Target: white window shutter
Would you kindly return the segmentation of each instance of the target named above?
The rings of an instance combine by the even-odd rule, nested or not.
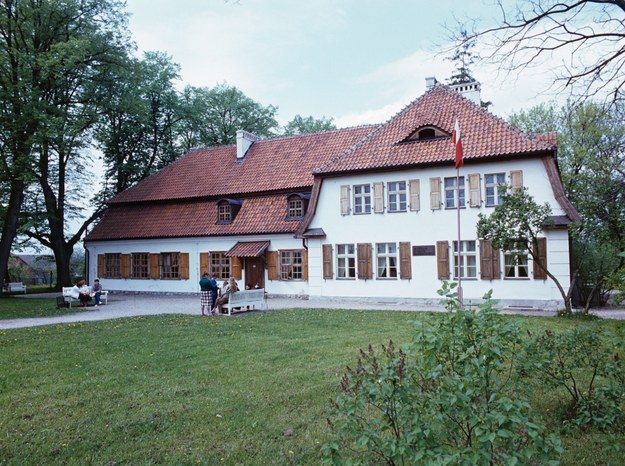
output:
[[[480,207],[481,205],[480,174],[468,174],[469,188],[469,203],[470,207]]]
[[[350,211],[350,185],[342,185],[340,188],[340,203],[341,215],[349,215]]]
[[[420,180],[416,179],[411,179],[413,180],[409,180],[410,198],[410,211],[418,212],[420,209]]]
[[[436,177],[434,178],[430,178],[430,201],[432,210],[437,210],[441,209],[440,188],[440,178]]]
[[[378,183],[373,183],[373,196],[374,204],[373,208],[375,213],[384,213],[384,183],[380,182],[376,182]]]

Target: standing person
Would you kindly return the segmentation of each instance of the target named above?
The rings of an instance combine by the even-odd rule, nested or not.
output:
[[[211,296],[212,288],[211,283],[208,272],[204,272],[200,281],[199,282],[200,287],[201,307],[201,314],[202,316],[206,315],[207,316],[211,315],[211,303],[212,305]]]
[[[95,278],[93,286],[91,290],[91,291],[95,301],[95,307],[98,307],[100,303],[101,294],[103,289],[101,284],[100,283],[99,279]]]
[[[219,291],[219,288],[217,282],[217,275],[214,271],[210,279],[211,291],[211,305],[210,309],[213,309],[215,306]]]

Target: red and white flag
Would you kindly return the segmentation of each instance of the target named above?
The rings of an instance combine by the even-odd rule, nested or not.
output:
[[[452,142],[455,146],[455,165],[457,169],[462,166],[463,160],[463,151],[461,134],[458,120],[456,117],[454,127],[452,134]]]

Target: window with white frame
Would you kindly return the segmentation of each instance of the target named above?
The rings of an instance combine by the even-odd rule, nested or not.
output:
[[[337,278],[342,279],[354,279],[356,276],[356,261],[355,248],[354,244],[337,244],[336,248],[337,264]]]
[[[453,272],[455,280],[457,279],[460,271],[460,278],[477,279],[477,259],[476,240],[464,240],[460,242],[460,254],[458,254],[458,241],[453,241],[454,257],[454,268]]]
[[[496,173],[494,174],[486,174],[484,178],[485,182],[486,198],[486,206],[494,206],[503,204],[501,185],[505,184],[505,173]]]
[[[388,182],[387,185],[388,211],[391,212],[402,212],[406,211],[407,205],[407,196],[406,181],[399,181],[397,182]]]
[[[231,205],[226,201],[222,201],[218,203],[218,223],[230,223],[232,220],[231,209]]]
[[[280,250],[280,280],[303,280],[303,250]]]
[[[287,217],[295,219],[303,218],[304,214],[304,201],[299,195],[293,195],[288,198],[288,208]]]
[[[452,177],[444,178],[445,196],[445,208],[455,208],[459,205],[461,208],[465,207],[465,185],[464,176],[459,177]],[[458,187],[457,182],[459,182],[459,190]]]
[[[354,208],[354,214],[367,214],[371,213],[371,185],[367,184],[353,186]]]
[[[377,274],[377,278],[397,278],[398,274],[398,266],[397,247],[396,243],[377,243],[376,246]]]
[[[521,243],[513,242],[505,252],[504,250],[504,277],[508,279],[513,278],[523,278],[521,279],[529,278],[528,256],[526,250]]]

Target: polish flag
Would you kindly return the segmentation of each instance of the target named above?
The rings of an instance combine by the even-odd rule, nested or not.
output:
[[[463,151],[461,135],[458,119],[456,117],[454,127],[452,134],[452,142],[455,146],[455,164],[457,170],[462,166],[463,162]]]

